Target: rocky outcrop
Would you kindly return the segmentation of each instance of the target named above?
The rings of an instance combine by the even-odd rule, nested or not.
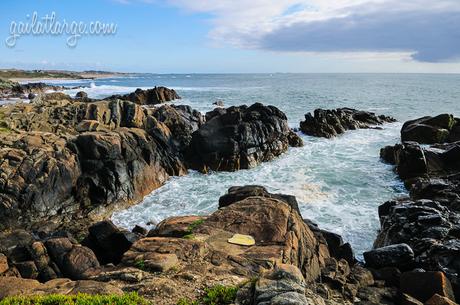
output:
[[[410,192],[409,198],[403,198],[387,202],[379,207],[379,214],[381,225],[381,229],[375,242],[375,247],[384,249],[399,244],[404,243],[410,250],[404,252],[408,254],[412,251],[414,257],[412,262],[397,267],[403,271],[413,268],[419,268],[426,271],[443,272],[452,283],[455,296],[460,298],[460,282],[457,277],[460,272],[458,254],[460,250],[459,233],[460,222],[459,205],[460,165],[459,142],[422,146],[415,142],[406,141],[402,144],[386,147],[381,150],[381,156],[385,161],[395,165],[395,170],[403,181]],[[434,132],[427,136],[426,130],[439,130],[452,131],[456,123],[451,115],[441,115],[433,118],[429,117],[404,123],[402,134],[404,138],[426,143],[431,143],[441,141],[448,141],[450,135],[442,138],[433,137]],[[390,255],[380,261],[391,260],[394,255]],[[425,295],[423,302],[433,295]],[[395,265],[386,262],[384,265]],[[373,251],[384,251],[377,249]]]
[[[106,98],[107,100],[118,99],[130,101],[136,104],[141,105],[154,105],[167,102],[173,101],[181,98],[176,92],[175,90],[164,87],[153,87],[155,88],[144,90],[139,88],[133,92],[125,95],[114,95],[110,97]]]
[[[332,110],[316,109],[313,114],[307,113],[304,121],[300,122],[300,129],[304,134],[317,137],[331,138],[343,133],[348,130],[352,130],[366,128],[373,128],[377,125],[381,125],[384,123],[395,122],[395,119],[391,117],[382,115],[377,115],[371,112],[361,111],[349,108],[337,108],[339,109]]]
[[[160,186],[172,175],[183,175],[186,169],[181,156],[183,147],[191,137],[191,133],[199,126],[199,116],[190,109],[178,107],[171,108],[168,113],[174,113],[175,119],[167,122],[171,128],[183,131],[174,135],[168,126],[155,118],[156,111],[163,113],[163,109],[144,109],[130,102],[117,100],[111,101],[81,102],[63,98],[60,94],[42,97],[39,103],[9,105],[0,109],[0,121],[7,127],[0,135],[0,196],[1,200],[0,207],[1,228],[24,226],[60,225],[74,219],[93,221],[108,216],[113,209],[135,203],[156,188]],[[162,120],[167,121],[167,115],[163,115]]]
[[[205,172],[210,170],[221,171],[232,171],[254,167],[262,162],[271,160],[285,152],[289,146],[291,134],[285,114],[275,107],[258,103],[248,106],[231,107],[226,109],[218,108],[206,114],[206,122],[200,129],[193,133],[187,160],[192,168]]]
[[[67,89],[62,86],[48,85],[44,83],[38,82],[40,83],[35,83],[21,84],[12,81],[0,79],[0,98],[5,99],[14,98],[31,99],[35,97],[35,95],[47,92],[48,91],[57,91]]]
[[[421,144],[428,144],[452,142],[460,141],[460,119],[456,118],[450,114],[443,114],[433,117],[428,116],[406,122],[401,129],[401,139],[403,142],[410,141],[417,142]]]

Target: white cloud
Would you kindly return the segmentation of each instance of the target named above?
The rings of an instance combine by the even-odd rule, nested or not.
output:
[[[395,0],[251,0],[167,0],[167,3],[192,13],[207,13],[211,15],[211,21],[213,28],[208,35],[216,45],[228,45],[245,48],[264,48],[262,42],[268,34],[272,36],[278,33],[283,33],[283,29],[300,24],[305,28],[312,24],[356,15],[363,16],[377,16],[381,14],[390,16],[397,15],[410,15],[416,13],[423,15],[445,12],[460,12],[460,0],[411,0],[407,1]],[[392,57],[400,55],[401,60],[406,60],[409,49],[385,50],[393,53]],[[359,24],[352,24],[363,19],[348,18],[344,26],[359,28]],[[364,49],[365,55],[370,51],[374,54],[379,54],[378,50],[372,50]],[[360,51],[359,47],[352,53],[356,54]],[[334,52],[334,48],[332,47],[326,52]],[[392,22],[387,18],[384,22]],[[418,50],[412,50],[414,54]]]

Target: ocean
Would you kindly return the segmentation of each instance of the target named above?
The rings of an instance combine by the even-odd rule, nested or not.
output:
[[[277,74],[141,74],[128,77],[77,81],[47,81],[68,86],[85,86],[85,89],[67,90],[70,95],[82,90],[94,98],[100,98],[115,94],[124,94],[139,88],[150,88],[154,86],[165,86],[175,89],[183,99],[173,102],[177,104],[187,104],[204,113],[214,108],[213,101],[222,100],[226,107],[257,102],[276,106],[287,114],[291,128],[298,127],[305,114],[318,108],[350,107],[393,116],[400,122],[384,125],[382,130],[355,130],[333,139],[315,138],[303,135],[304,147],[291,149],[281,157],[252,169],[229,173],[225,172],[210,173],[206,175],[192,171],[185,177],[172,177],[165,185],[146,196],[140,204],[114,214],[112,218],[115,224],[130,229],[136,224],[150,228],[167,217],[181,215],[207,215],[217,209],[218,199],[230,186],[253,184],[264,185],[269,191],[294,195],[298,200],[303,217],[313,220],[322,228],[341,234],[346,242],[351,243],[358,257],[365,251],[371,248],[379,227],[377,207],[388,200],[406,195],[406,190],[389,165],[382,163],[379,158],[379,148],[399,142],[399,132],[403,121],[422,116],[449,113],[460,116],[460,75],[410,74]]]

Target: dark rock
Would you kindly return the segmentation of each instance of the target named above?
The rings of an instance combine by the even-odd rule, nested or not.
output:
[[[408,121],[404,124],[401,130],[401,139],[403,142],[408,141],[412,141],[425,144],[444,143],[449,140],[450,132],[458,123],[457,119],[454,118],[453,115],[447,114],[442,114],[435,117],[425,117],[414,120]]]
[[[206,114],[206,123],[198,130],[193,133],[187,160],[192,168],[205,172],[210,170],[223,171],[232,171],[254,167],[262,162],[271,160],[285,152],[288,148],[290,131],[285,114],[275,107],[257,103],[250,106],[231,107],[226,109],[218,108]]]
[[[376,269],[370,268],[375,280],[381,280],[385,281],[385,284],[389,286],[399,287],[400,283],[400,277],[401,273],[399,269],[395,267],[383,267],[385,268]]]
[[[113,263],[118,264],[124,254],[138,238],[136,234],[118,229],[111,221],[105,220],[92,225],[89,229],[89,235],[82,243],[82,245],[86,246],[93,250],[101,264]]]
[[[406,272],[401,275],[400,282],[400,289],[402,293],[405,293],[415,298],[424,303],[430,299],[434,294],[438,294],[441,296],[446,297],[454,301],[455,299],[450,282],[442,272]]]
[[[75,98],[80,99],[86,99],[88,98],[88,94],[87,93],[83,91],[80,91],[76,93]]]
[[[369,251],[363,253],[364,258],[366,262],[366,266],[379,269],[379,268],[388,267],[406,268],[410,267],[414,260],[414,253],[410,246],[406,244],[396,244],[388,246],[379,248]]]
[[[370,128],[375,125],[380,125],[387,122],[395,122],[395,119],[385,116],[378,116],[370,112],[360,111],[349,108],[341,108],[333,110],[316,109],[313,116],[310,112],[305,115],[305,121],[300,122],[300,130],[304,133],[311,136],[330,138],[343,133],[347,130],[353,130],[363,128]]]
[[[99,263],[95,255],[92,250],[86,247],[82,246],[74,246],[71,251],[66,254],[63,259],[63,273],[70,278],[75,280],[86,279],[93,270],[100,267]]]
[[[73,248],[73,244],[71,242],[68,238],[62,238],[56,238],[48,239],[45,243],[45,245],[50,256],[53,261],[61,268],[63,267],[63,259],[66,254]]]
[[[219,198],[219,208],[225,207],[249,197],[259,196],[260,197],[274,198],[282,201],[288,204],[292,209],[296,211],[301,215],[297,200],[296,200],[295,196],[282,194],[273,194],[268,192],[266,188],[262,186],[252,185],[248,185],[246,186],[234,186],[229,188],[227,193]]]
[[[38,270],[34,262],[32,261],[27,261],[23,262],[15,263],[14,266],[18,269],[20,273],[23,278],[36,279],[38,276]]]
[[[142,227],[143,226],[136,225],[132,230],[133,233],[138,233],[136,234],[145,235],[143,236],[147,235],[148,231],[146,228]]]
[[[145,90],[141,89],[137,89],[132,93],[124,95],[114,95],[105,99],[109,100],[114,99],[118,99],[130,101],[139,105],[153,105],[171,101],[182,98],[176,93],[175,90],[164,87],[153,87],[155,88]]]
[[[219,107],[224,107],[224,101],[222,100],[218,100],[214,102],[213,101],[213,105],[215,105]]]

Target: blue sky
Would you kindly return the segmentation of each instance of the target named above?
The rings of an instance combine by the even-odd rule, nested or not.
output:
[[[93,69],[121,71],[164,73],[287,72],[390,72],[460,73],[460,1],[456,0],[328,0],[227,0],[103,0],[68,1],[47,0],[2,0],[0,4],[0,68],[63,69],[76,70]],[[106,36],[84,36],[79,38],[77,46],[72,48],[66,44],[67,36],[27,35],[18,38],[14,47],[8,47],[4,41],[10,36],[11,22],[29,22],[34,11],[40,18],[55,12],[58,21],[90,23],[96,21],[117,24],[117,34]]]

